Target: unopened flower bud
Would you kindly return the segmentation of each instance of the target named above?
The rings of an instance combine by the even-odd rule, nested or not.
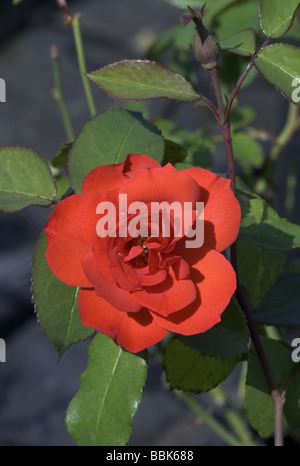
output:
[[[218,43],[214,36],[209,34],[203,42],[201,37],[197,34],[191,47],[192,47],[193,54],[195,58],[202,66],[208,70],[213,69],[217,67],[218,59],[220,48]]]
[[[192,51],[195,58],[206,70],[211,70],[217,67],[218,59],[220,51],[220,47],[218,41],[208,29],[203,25],[202,18],[204,13],[204,9],[203,7],[199,16],[189,7],[191,15],[184,17],[184,26],[191,20],[193,20],[196,26],[197,33],[194,40],[193,44],[191,44]]]

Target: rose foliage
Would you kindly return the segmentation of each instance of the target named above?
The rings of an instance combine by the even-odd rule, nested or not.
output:
[[[17,212],[30,206],[51,208],[51,212],[35,249],[32,267],[33,302],[40,327],[54,345],[60,358],[73,343],[88,344],[87,366],[80,379],[80,388],[69,404],[66,415],[66,428],[78,445],[112,446],[125,445],[130,438],[133,418],[141,401],[149,365],[159,365],[171,390],[212,428],[224,443],[232,445],[282,444],[285,436],[299,443],[300,415],[300,339],[291,337],[300,324],[300,226],[290,221],[297,212],[297,156],[287,153],[294,135],[299,129],[300,29],[298,0],[206,0],[192,0],[188,7],[185,0],[165,0],[179,9],[183,27],[178,24],[160,33],[141,60],[124,59],[93,71],[86,69],[79,15],[72,15],[66,2],[59,2],[65,21],[73,30],[80,71],[91,117],[76,134],[64,95],[58,50],[53,47],[54,95],[66,130],[66,140],[49,164],[30,148],[16,146],[0,147],[0,212]],[[239,96],[255,83],[259,75],[271,84],[269,91],[260,85],[260,108],[242,104]],[[124,101],[123,107],[111,108],[98,114],[93,99],[96,86],[113,98]],[[205,107],[201,128],[192,130],[182,127],[169,116],[178,103],[183,103],[180,121],[187,122]],[[211,399],[219,402],[218,419],[214,416],[215,410],[201,406],[201,397],[193,396],[216,388]],[[233,406],[224,381],[236,368],[239,379]],[[159,98],[174,101],[156,113],[145,101]],[[281,108],[280,120],[286,116],[282,129],[272,128],[274,108]],[[159,207],[157,215],[152,216],[153,206]],[[112,18],[111,33],[117,35]],[[200,217],[198,206],[205,206]],[[223,173],[213,173],[217,166]]]

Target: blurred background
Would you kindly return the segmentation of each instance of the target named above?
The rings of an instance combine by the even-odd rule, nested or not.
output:
[[[66,407],[79,388],[79,376],[85,370],[87,341],[69,348],[58,363],[56,350],[39,328],[31,301],[31,261],[36,242],[49,214],[47,209],[32,207],[12,215],[0,214],[0,337],[6,340],[6,363],[0,363],[0,445],[35,445],[75,445],[65,430],[64,420]],[[88,111],[79,73],[71,28],[65,26],[55,0],[25,0],[14,8],[9,0],[0,0],[0,77],[6,81],[7,91],[6,103],[0,103],[0,145],[20,145],[32,148],[44,158],[50,160],[66,139],[58,108],[52,96],[53,78],[50,49],[55,44],[60,52],[66,99],[77,133],[89,118]],[[181,11],[162,0],[70,0],[68,3],[72,13],[82,12],[82,29],[88,70],[92,71],[112,62],[126,58],[143,58],[156,37],[168,27],[180,24]],[[152,364],[142,402],[135,419],[130,445],[222,445],[222,441],[171,393],[164,389],[160,365]],[[241,93],[241,103],[250,103],[258,110],[255,124],[277,134],[285,121],[288,102],[259,76],[254,84]],[[153,115],[162,115],[189,129],[197,128],[212,118],[207,110],[179,105],[162,100],[151,103],[150,110]],[[275,199],[275,206],[279,214],[283,211],[283,198],[280,194],[285,191],[288,168],[291,160],[299,155],[299,132],[288,147],[285,158],[280,161],[276,174],[280,193]],[[99,113],[110,107],[120,105],[94,86],[93,92]],[[291,220],[299,224],[299,187],[297,187],[296,201]],[[218,169],[226,169],[222,150],[216,163]],[[204,75],[201,90],[207,94],[212,92]],[[234,373],[227,382],[229,392],[237,381]],[[273,120],[264,121],[265,105]],[[201,396],[204,404],[208,402],[205,395]]]

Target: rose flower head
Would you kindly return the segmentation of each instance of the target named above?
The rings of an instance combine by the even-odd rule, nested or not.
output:
[[[230,246],[237,238],[241,216],[239,204],[230,187],[230,181],[202,168],[192,168],[178,171],[170,163],[162,167],[159,163],[145,155],[129,154],[123,163],[112,165],[102,165],[91,171],[83,180],[81,194],[75,194],[63,200],[54,208],[45,227],[47,238],[46,258],[49,266],[56,277],[68,285],[80,287],[78,305],[82,323],[112,338],[116,344],[131,352],[136,353],[162,340],[169,331],[184,335],[190,335],[205,332],[221,320],[221,314],[227,306],[236,288],[236,275],[231,265],[221,252]]]

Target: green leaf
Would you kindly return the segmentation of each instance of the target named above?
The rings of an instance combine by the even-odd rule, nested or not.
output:
[[[68,431],[72,437],[81,446],[118,446],[125,445],[128,441],[131,433],[132,423],[132,418],[136,412],[140,402],[147,374],[147,365],[144,359],[135,354],[128,353],[118,346],[109,338],[99,333],[91,342],[88,352],[88,364],[86,370],[81,376],[80,388],[68,407],[66,417],[66,423]]]
[[[262,30],[266,36],[276,38],[286,34],[292,25],[295,17],[299,12],[299,0],[284,0],[284,3],[280,0],[261,0],[259,12],[260,16],[260,22]]]
[[[252,426],[259,434],[263,438],[267,438],[273,435],[274,429],[274,408],[272,399],[270,393],[270,389],[259,360],[256,351],[252,350],[248,363],[248,370],[246,382],[245,399],[245,407],[250,422]],[[281,341],[260,337],[272,372],[280,392],[285,388],[285,385],[295,369],[295,365],[291,358],[291,348]],[[299,420],[300,410],[299,406],[293,404],[293,408],[296,412]],[[287,423],[285,415],[283,421],[284,432],[287,432]],[[285,399],[289,397],[288,391]]]
[[[188,168],[196,166],[206,168],[211,168],[212,162],[212,154],[214,146],[206,128],[204,127],[194,131],[187,130],[180,127],[172,121],[164,118],[158,118],[154,120],[154,124],[160,129],[165,139],[172,141],[185,149],[186,153],[185,159],[181,161],[177,160],[176,167],[178,169]]]
[[[187,52],[189,46],[193,40],[195,35],[195,29],[191,23],[183,27],[180,25],[173,26],[163,31],[151,46],[147,53],[146,58],[153,61],[159,61],[163,52],[169,48],[176,49],[179,51]]]
[[[255,309],[262,299],[273,286],[280,275],[283,272],[286,261],[286,252],[272,249],[266,249],[259,246],[248,241],[246,238],[240,237],[237,242],[238,254],[238,267],[242,284],[247,291],[252,305]]]
[[[68,159],[68,155],[72,146],[73,142],[74,141],[67,141],[61,145],[59,152],[53,157],[51,161],[51,165],[56,168],[63,167],[67,164]]]
[[[184,77],[170,69],[152,61],[144,60],[125,60],[111,64],[89,74],[89,78],[95,83],[104,91],[113,97],[123,100],[143,100],[164,97],[178,101],[193,101],[200,98],[199,94],[194,90],[191,84]]]
[[[222,65],[220,68],[220,77],[224,95],[227,95],[231,93],[233,88],[243,72],[249,63],[249,57],[245,57],[234,54],[229,53],[225,51],[221,51],[221,57]],[[241,88],[244,88],[248,86],[253,82],[256,77],[258,73],[255,67],[252,67],[246,78],[243,82]]]
[[[252,29],[248,28],[238,32],[234,34],[227,38],[225,38],[220,41],[220,45],[223,50],[227,50],[228,52],[243,56],[251,56],[255,53],[256,43],[255,31]]]
[[[248,202],[241,202],[242,212],[242,218],[240,232],[240,236],[245,238],[252,243],[267,249],[275,249],[285,251],[300,247],[300,226],[294,224],[279,216],[265,201],[258,199],[252,199]]]
[[[286,97],[296,103],[298,103],[299,99],[295,97],[295,81],[300,75],[300,48],[289,45],[279,43],[277,44],[269,45],[258,52],[257,56],[254,61],[256,67],[270,83],[271,83]]]
[[[195,165],[193,163],[187,162],[178,162],[176,165],[176,169],[178,170],[182,170],[190,168],[195,168]]]
[[[175,389],[197,393],[208,391],[220,384],[232,371],[239,360],[238,358],[230,358],[224,359],[211,357],[187,345],[180,338],[174,338],[168,345],[164,357],[164,368],[166,373],[166,377],[171,389]]]
[[[265,157],[263,149],[261,145],[258,141],[254,139],[246,133],[239,132],[232,134],[232,142],[233,150],[236,159],[241,167],[245,173],[250,173],[252,169],[258,169],[262,167],[264,162]]]
[[[221,317],[221,321],[208,331],[200,334],[189,336],[180,336],[181,340],[188,346],[197,350],[209,356],[222,359],[227,358],[241,357],[243,354],[248,352],[249,336],[249,332],[244,315],[236,301],[233,298]]]
[[[33,300],[39,323],[43,331],[55,346],[58,352],[59,358],[70,345],[78,342],[84,340],[95,331],[82,325],[77,304],[77,299],[80,288],[67,286],[55,277],[49,268],[47,262],[45,255],[46,245],[46,234],[42,233],[36,247],[34,255],[32,267],[33,271],[32,276],[32,282]]]
[[[199,167],[209,169],[211,169],[213,158],[212,149],[213,149],[211,141],[205,140],[203,139],[200,146],[199,144],[195,145],[191,145],[188,151],[188,154],[184,161],[185,164],[191,164],[192,167]],[[177,163],[176,166],[177,169]]]
[[[163,52],[173,45],[177,33],[184,28],[177,25],[176,26],[170,27],[161,32],[147,52],[146,58],[152,61],[159,61],[160,58]]]
[[[181,162],[185,159],[187,155],[187,151],[180,145],[170,140],[166,139],[165,142],[165,152],[163,161],[163,165],[170,163],[174,165],[179,162]]]
[[[239,106],[232,108],[231,113],[230,119],[232,131],[235,132],[246,126],[247,126],[255,120],[256,116],[256,112],[253,108],[253,107],[246,105],[243,106]]]
[[[192,145],[188,151],[186,158],[181,162],[176,162],[176,169],[180,170],[188,168],[192,168],[199,167],[209,169],[211,169],[212,163],[212,151],[211,144],[203,141],[203,142],[200,146],[196,146]]]
[[[296,273],[296,274],[300,273],[300,258],[293,260],[288,266],[286,270],[286,273],[292,274]]]
[[[262,198],[258,195],[252,192],[246,182],[237,176],[236,176],[235,180],[236,186],[236,191],[241,194],[242,194],[250,199],[260,199]]]
[[[30,149],[23,147],[12,146],[10,147],[4,147],[0,149],[0,210],[7,213],[17,211],[32,205],[49,206],[52,202],[55,196],[55,185],[48,164],[36,153]]]
[[[12,0],[12,4],[15,5],[16,5],[22,2],[24,0]]]
[[[240,31],[250,28],[259,33],[260,29],[258,14],[258,0],[238,0],[234,0],[228,3],[223,0],[211,0],[211,3],[215,3],[214,9],[217,8],[211,19],[207,17],[206,21],[213,19],[212,24],[214,32],[219,40],[226,38]]]
[[[187,4],[191,7],[194,8],[198,8],[202,6],[203,6],[203,4],[202,0],[192,0],[188,2],[188,3],[184,0],[166,0],[166,1],[174,6],[175,6],[182,9],[187,9]],[[208,3],[210,3],[209,0]]]
[[[123,162],[126,156],[131,153],[143,153],[155,159],[161,163],[164,155],[164,141],[160,133],[156,127],[152,125],[139,114],[121,109],[110,109],[86,123],[73,145],[69,155],[69,160],[68,169],[72,185],[76,192],[80,192],[82,182],[85,176],[93,169],[98,166],[105,164],[114,164]]]
[[[69,180],[67,176],[63,174],[59,174],[55,179],[56,189],[56,195],[55,199],[58,201],[62,200],[62,199],[67,193],[70,189],[70,184]]]
[[[149,112],[149,102],[143,101],[127,101],[129,102],[124,102],[124,106],[123,108],[128,111],[139,113],[147,120],[149,121],[150,117]]]
[[[262,323],[286,327],[287,326],[300,325],[300,289],[299,285],[300,281],[300,261],[293,261],[289,267],[279,278],[273,287],[261,302],[254,314],[255,320]]]

